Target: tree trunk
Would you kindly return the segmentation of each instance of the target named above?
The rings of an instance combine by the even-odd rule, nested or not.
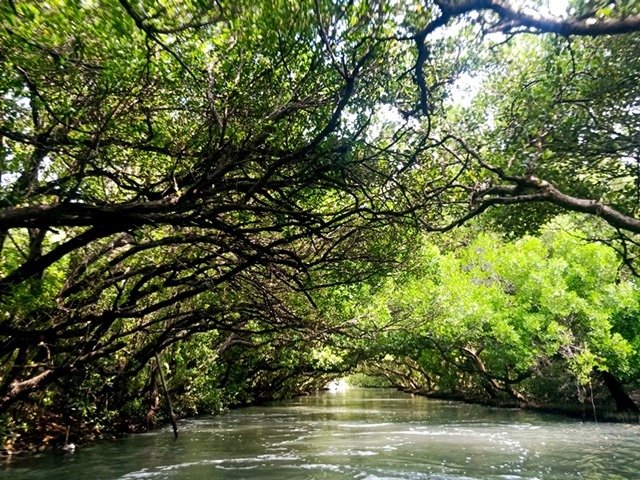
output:
[[[607,371],[596,370],[600,375],[609,391],[616,404],[616,408],[618,412],[632,412],[636,413],[640,412],[638,407],[625,391],[620,381],[613,375]]]
[[[178,429],[177,422],[170,396],[168,391],[162,370],[162,366],[160,362],[158,354],[156,352],[155,356],[157,367],[166,402],[169,415],[169,419],[171,423],[173,430],[174,435],[174,439],[178,439]]]
[[[160,397],[157,378],[157,372],[159,367],[156,362],[151,362],[150,369],[150,373],[148,397],[149,408],[145,417],[145,422],[147,427],[151,426],[155,423],[156,415],[160,408]]]

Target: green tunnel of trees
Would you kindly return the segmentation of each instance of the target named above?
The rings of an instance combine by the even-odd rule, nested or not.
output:
[[[437,394],[524,405],[562,405],[637,415],[640,384],[640,218],[640,3],[636,0],[570,0],[562,13],[549,9],[559,2],[484,0],[46,0],[9,0],[0,3],[0,431],[7,449],[36,430],[56,442],[68,424],[76,431],[141,430],[162,420],[159,373],[163,373],[179,415],[192,415],[315,389],[332,379],[355,373],[362,379]]]

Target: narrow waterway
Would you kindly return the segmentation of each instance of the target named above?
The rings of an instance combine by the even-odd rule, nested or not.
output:
[[[190,479],[436,479],[440,480],[501,479],[586,479],[593,480],[640,479],[640,425],[586,423],[555,416],[432,400],[389,390],[350,389],[342,392],[328,392],[269,405],[236,410],[224,415],[181,421],[181,437],[174,442],[169,429],[99,443],[79,449],[73,454],[51,452],[38,457],[17,459],[0,468],[0,478],[7,480],[35,480]]]

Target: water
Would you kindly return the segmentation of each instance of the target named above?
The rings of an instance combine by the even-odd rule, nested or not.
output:
[[[560,417],[432,400],[388,390],[351,389],[344,392],[329,392],[265,406],[235,410],[225,415],[180,421],[180,439],[173,441],[170,429],[99,443],[79,449],[73,454],[53,452],[33,458],[19,458],[0,470],[2,480],[56,480],[60,479],[123,480],[148,479],[154,480],[253,479],[421,479],[444,480],[497,479],[503,480],[532,479],[546,480],[565,479],[611,480],[640,478],[640,425],[584,423]]]

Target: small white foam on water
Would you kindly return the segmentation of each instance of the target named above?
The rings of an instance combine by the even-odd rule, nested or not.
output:
[[[169,471],[201,464],[206,462],[186,462],[173,465],[166,465],[155,467],[154,471],[149,471],[149,468],[144,468],[138,471],[131,472],[124,475],[120,478],[121,480],[149,478],[165,475],[164,471],[165,472]]]
[[[203,462],[184,462],[182,463],[173,465],[161,466],[157,467],[158,470],[165,471],[175,470],[177,469],[198,465],[202,463]]]
[[[302,464],[298,465],[293,465],[288,468],[298,468],[310,470],[327,470],[339,473],[344,473],[344,469],[349,467],[332,464]]]
[[[136,479],[141,479],[155,477],[161,475],[165,475],[161,472],[148,472],[146,468],[139,471],[133,472],[128,473],[119,478],[121,480]]]
[[[212,464],[235,463],[251,463],[269,461],[293,461],[300,460],[299,456],[291,454],[280,455],[276,454],[264,454],[253,457],[245,457],[233,458],[210,460],[204,461],[198,463],[205,464]]]
[[[377,454],[379,453],[368,450],[357,450],[355,451],[347,450],[347,455],[354,456],[370,456],[379,455]]]
[[[302,435],[292,439],[269,444],[269,447],[276,447],[280,446],[293,444],[298,443],[310,437],[310,435]]]
[[[518,430],[536,430],[541,428],[541,426],[531,425],[533,424],[524,423],[526,424],[517,424],[509,425],[509,429],[510,428]]]
[[[257,456],[257,458],[262,460],[277,461],[282,461],[299,460],[300,458],[299,456],[293,455],[283,455],[267,454],[263,454],[265,455],[261,455]]]
[[[216,465],[215,467],[216,469],[225,470],[251,470],[255,469],[259,467],[259,465],[238,466],[230,466]]]
[[[394,451],[398,449],[398,447],[402,445],[402,443],[398,443],[400,444],[390,445],[384,445],[375,447],[371,447],[374,449],[378,449],[383,451],[386,452]]]
[[[353,478],[364,480],[405,480],[409,479],[414,480],[420,479],[431,480],[480,480],[476,478],[436,474],[428,474],[420,472],[405,472],[401,473],[397,472],[389,473],[386,472],[378,474],[367,473],[365,472],[361,472]]]
[[[343,428],[378,428],[380,427],[392,425],[392,423],[371,423],[371,424],[362,422],[364,423],[354,424],[338,424],[338,427]]]
[[[405,430],[389,432],[386,433],[397,435],[406,435],[427,436],[444,436],[453,434],[449,431],[443,430],[418,430],[410,429],[409,430]],[[375,432],[368,433],[366,434],[375,434]]]
[[[333,449],[331,449],[318,454],[318,456],[329,456],[333,457],[338,456],[372,456],[379,455],[379,452],[375,452],[371,450],[355,450],[349,449],[337,451]]]
[[[365,477],[364,476],[362,480],[403,480],[407,478],[408,477],[392,477],[386,476],[382,477],[375,475],[370,474]]]
[[[165,472],[194,466],[207,465],[214,465],[218,468],[228,470],[248,470],[257,468],[259,465],[254,464],[272,461],[293,461],[300,460],[300,456],[292,455],[265,454],[251,457],[204,460],[196,462],[187,462],[171,465],[156,466],[152,472],[147,468],[125,474],[118,479],[120,480],[141,479],[162,476],[167,474]],[[245,464],[247,463],[255,465],[248,465],[238,466],[238,464]],[[225,466],[222,464],[236,464],[233,466]]]

